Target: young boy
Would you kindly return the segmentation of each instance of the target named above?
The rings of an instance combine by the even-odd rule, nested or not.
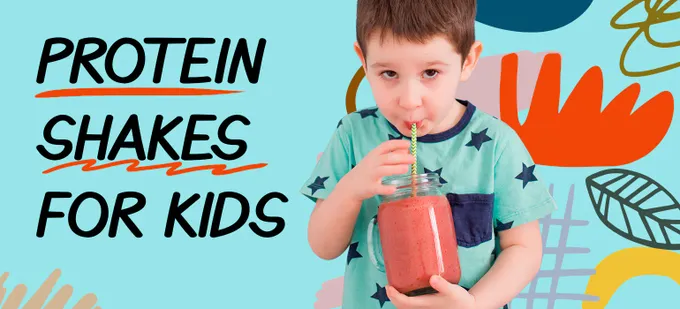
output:
[[[344,281],[343,308],[431,308],[480,309],[504,307],[526,286],[539,270],[542,256],[542,244],[537,220],[555,210],[556,205],[544,184],[537,179],[533,161],[517,134],[503,122],[477,109],[471,102],[455,99],[458,84],[470,77],[482,50],[481,44],[475,40],[474,27],[476,11],[476,0],[358,0],[356,49],[378,107],[359,110],[342,118],[311,175],[300,191],[316,202],[308,227],[308,239],[313,252],[323,259],[335,259],[347,250],[347,261]],[[385,274],[371,262],[367,241],[367,228],[371,219],[376,215],[381,195],[393,193],[395,189],[381,184],[382,177],[408,173],[414,158],[409,152],[409,138],[413,122],[417,125],[418,140],[417,159],[418,173],[436,172],[439,176],[453,212],[462,275],[459,284],[452,284],[437,276],[431,277],[430,284],[439,293],[409,297],[388,286]]]

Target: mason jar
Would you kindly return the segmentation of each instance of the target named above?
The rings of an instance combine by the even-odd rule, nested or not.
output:
[[[452,284],[458,284],[461,274],[455,230],[451,207],[441,188],[440,177],[435,173],[413,174],[385,177],[382,182],[385,185],[396,186],[397,190],[393,194],[380,196],[381,200],[376,216],[369,222],[367,234],[368,238],[369,256],[373,264],[381,271],[386,273],[388,283],[405,295],[412,296],[436,293],[429,283],[432,275],[439,275]]]

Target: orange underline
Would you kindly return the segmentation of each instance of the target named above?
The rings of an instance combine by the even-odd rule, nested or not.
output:
[[[141,87],[123,87],[117,88],[81,88],[59,89],[46,91],[36,94],[35,98],[53,98],[62,97],[85,96],[188,96],[211,95],[217,95],[239,93],[243,91],[237,90],[225,90],[201,88],[185,88]]]
[[[205,170],[211,170],[213,175],[219,176],[231,174],[248,170],[257,169],[267,166],[267,163],[251,164],[233,168],[229,168],[224,164],[214,164],[189,167],[180,169],[182,162],[173,162],[144,166],[139,166],[140,161],[136,159],[127,159],[96,165],[97,160],[93,159],[85,159],[61,164],[43,171],[44,175],[59,170],[74,166],[83,165],[82,171],[87,172],[95,171],[127,164],[126,172],[136,172],[160,169],[167,169],[166,176],[173,176],[193,172]]]

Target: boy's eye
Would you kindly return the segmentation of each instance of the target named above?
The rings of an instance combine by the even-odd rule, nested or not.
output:
[[[382,76],[386,78],[391,79],[396,77],[397,73],[393,71],[389,71],[383,71],[381,74]]]
[[[434,78],[438,73],[438,71],[437,70],[429,69],[430,70],[426,70],[424,73],[425,78]]]

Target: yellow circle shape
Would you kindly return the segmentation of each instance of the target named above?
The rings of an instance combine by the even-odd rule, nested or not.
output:
[[[665,276],[673,280],[680,285],[680,254],[672,251],[645,247],[638,247],[634,248],[627,248],[613,253],[602,260],[595,269],[595,274],[590,277],[586,289],[585,294],[599,297],[598,301],[586,301],[582,302],[582,309],[604,309],[618,288],[627,281],[638,276],[653,275],[658,275]]]

